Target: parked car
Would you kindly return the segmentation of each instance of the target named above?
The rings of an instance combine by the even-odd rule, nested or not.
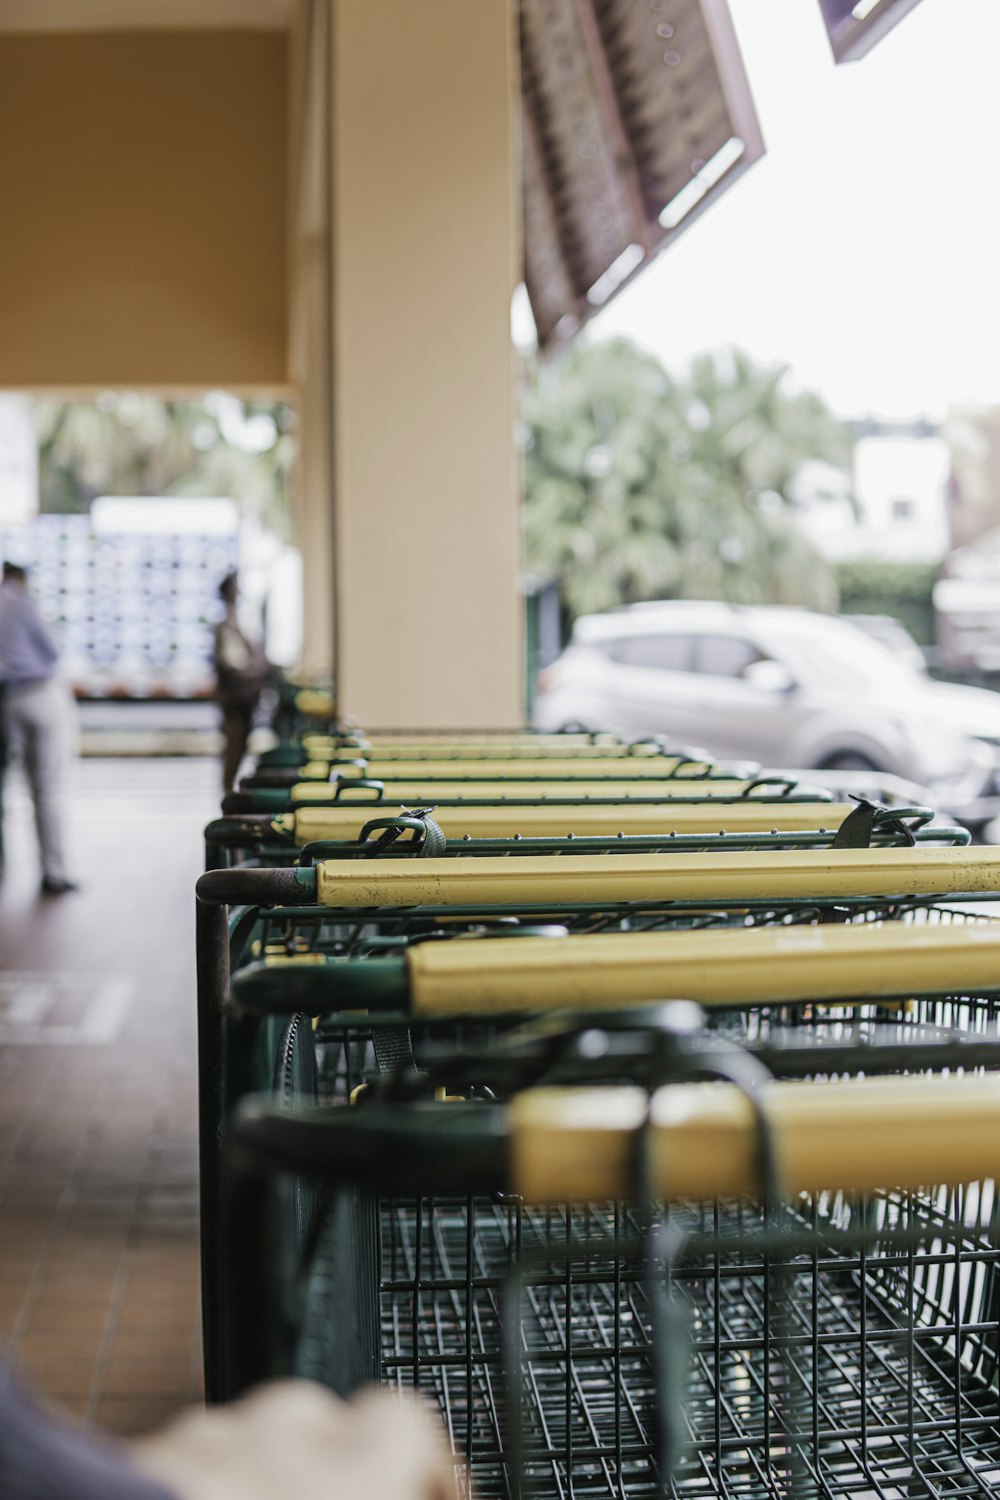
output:
[[[564,653],[540,675],[533,719],[539,729],[554,730],[575,722],[610,728],[630,736],[663,734],[679,745],[700,747],[720,758],[751,758],[769,766],[870,770],[897,775],[926,787],[939,810],[979,828],[1000,813],[1000,695],[986,690],[935,682],[906,654],[895,653],[845,619],[791,607],[745,607],[716,602],[670,601],[633,605],[603,614],[579,617]]]
[[[928,663],[925,654],[908,630],[898,619],[890,615],[850,613],[841,617],[879,642],[899,658],[908,661],[919,671],[924,671]]]

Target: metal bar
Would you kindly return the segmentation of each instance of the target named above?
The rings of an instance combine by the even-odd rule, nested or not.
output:
[[[233,1258],[222,1150],[222,1142],[229,1102],[227,1069],[240,1066],[240,1050],[228,1047],[226,1001],[229,985],[229,945],[228,906],[274,904],[284,897],[301,899],[305,888],[299,875],[309,877],[312,872],[214,869],[201,877],[197,883],[196,954],[199,1067],[199,1129],[202,1268],[202,1310],[206,1396],[210,1402],[224,1400],[231,1392],[227,1363],[230,1340],[226,1309],[230,1293],[227,1271]]]
[[[247,814],[226,816],[212,820],[205,828],[204,835],[206,850],[206,870],[225,868],[225,861],[222,857],[223,851],[234,850],[259,850],[269,838],[273,841],[280,836],[272,818],[266,814]]]
[[[249,905],[253,906],[296,905],[315,897],[316,883],[315,873],[308,869],[257,869],[252,867],[208,871],[199,878],[195,889],[200,906]]]
[[[228,982],[228,933],[225,906],[198,901],[196,915],[201,1231],[202,1311],[206,1397],[209,1402],[223,1400],[225,1347],[222,1323],[223,1196],[220,1153],[225,1109],[223,1077],[224,1046],[223,1019]]]

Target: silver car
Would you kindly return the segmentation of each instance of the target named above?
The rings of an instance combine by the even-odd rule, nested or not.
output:
[[[986,690],[940,683],[845,620],[792,607],[744,607],[715,602],[668,601],[635,605],[576,620],[570,643],[556,662],[540,675],[533,720],[539,729],[553,730],[575,722],[614,729],[631,737],[661,733],[679,745],[700,747],[721,758],[753,759],[767,766],[870,770],[900,776],[929,789],[940,810],[974,825],[984,825],[1000,811],[997,775],[1000,762],[1000,696]]]

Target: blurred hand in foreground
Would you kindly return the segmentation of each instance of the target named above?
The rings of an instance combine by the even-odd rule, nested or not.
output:
[[[454,1467],[439,1425],[417,1400],[371,1391],[346,1402],[317,1385],[300,1379],[264,1385],[231,1405],[188,1411],[155,1433],[128,1445],[134,1466],[181,1500],[455,1500]]]

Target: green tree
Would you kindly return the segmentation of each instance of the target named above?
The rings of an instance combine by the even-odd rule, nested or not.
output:
[[[105,394],[92,402],[65,402],[45,397],[34,404],[38,439],[41,506],[45,512],[84,513],[98,495],[229,496],[280,534],[288,534],[288,496],[295,453],[294,413],[286,406],[270,403],[245,403],[226,393],[211,393],[200,401],[165,401],[155,397],[126,392]]]
[[[623,338],[577,345],[556,362],[530,368],[523,404],[526,560],[530,571],[559,579],[565,604],[573,615],[648,598],[705,597],[748,603],[799,603],[832,610],[838,601],[833,573],[795,524],[796,479],[810,460],[845,469],[850,459],[850,434],[815,395],[790,391],[786,369],[759,367],[746,355],[735,351],[698,357],[682,377],[672,378],[655,358]]]

